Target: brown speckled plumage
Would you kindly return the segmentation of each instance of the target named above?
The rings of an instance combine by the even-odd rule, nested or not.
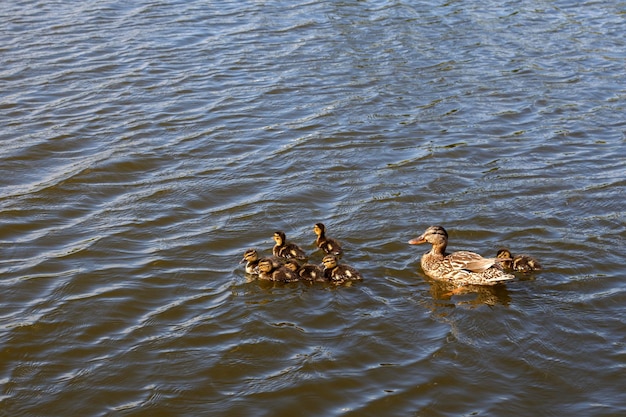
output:
[[[514,279],[514,275],[504,272],[497,258],[484,258],[477,253],[466,251],[459,251],[451,253],[445,253],[448,241],[448,234],[442,226],[430,226],[423,234],[408,243],[413,244],[432,243],[432,249],[421,256],[421,265],[425,274],[433,279],[442,280],[461,285],[495,285],[502,282]]]

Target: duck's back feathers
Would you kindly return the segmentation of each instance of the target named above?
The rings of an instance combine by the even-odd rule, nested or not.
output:
[[[467,251],[458,251],[446,256],[454,270],[465,270],[477,273],[481,273],[497,264],[497,260],[494,258],[485,258],[476,253]]]

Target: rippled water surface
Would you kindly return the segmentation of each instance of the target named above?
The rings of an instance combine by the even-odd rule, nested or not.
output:
[[[264,1],[9,2],[0,10],[0,171],[0,416],[382,416],[616,416],[626,414],[625,238],[626,140],[626,4],[622,1]],[[365,281],[348,286],[262,283],[248,278],[239,262],[245,248],[270,253],[273,231],[283,230],[319,263],[322,255],[314,251],[312,225],[322,221],[345,248],[344,261],[362,271]],[[545,268],[499,287],[454,291],[424,277],[418,261],[425,248],[406,244],[433,223],[449,229],[451,250],[470,249],[492,257],[501,246],[536,256]]]

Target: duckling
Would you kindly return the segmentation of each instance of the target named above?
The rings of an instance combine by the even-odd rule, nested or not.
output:
[[[337,258],[333,255],[328,255],[323,258],[322,262],[324,266],[324,275],[326,279],[334,283],[339,284],[343,283],[347,281],[359,280],[363,279],[362,275],[353,267],[343,264],[338,264]]]
[[[305,260],[307,257],[305,252],[297,245],[293,243],[287,242],[285,233],[281,231],[276,231],[273,236],[273,238],[276,244],[273,248],[273,254],[278,257],[287,258],[287,259],[292,258],[300,260]]]
[[[259,270],[258,265],[259,261],[258,252],[254,249],[249,249],[244,252],[243,258],[239,264],[246,262],[245,271],[246,273],[254,275],[259,275]]]
[[[517,272],[527,273],[535,271],[541,270],[542,268],[538,261],[532,257],[528,255],[517,255],[513,256],[509,250],[505,248],[501,248],[497,253],[497,258],[509,258],[502,263],[503,267],[510,269]]]
[[[297,261],[291,259],[285,262],[285,267],[295,272],[302,280],[316,282],[322,282],[326,281],[323,270],[319,267],[317,265],[309,264],[300,265]]]
[[[259,279],[266,280],[282,282],[293,282],[298,281],[298,275],[291,270],[283,266],[276,267],[270,258],[263,258],[258,261]]]
[[[258,267],[259,257],[258,253],[256,249],[249,249],[244,252],[243,258],[240,263],[246,262],[245,272],[254,275],[258,275],[259,272]],[[283,265],[283,259],[273,256],[271,256],[266,259],[270,259],[276,268],[278,268]]]
[[[343,253],[340,243],[335,239],[329,238],[325,236],[326,229],[324,223],[315,223],[313,230],[317,237],[315,242],[318,248],[322,249],[325,253],[341,257]]]
[[[541,265],[532,257],[527,255],[516,255],[513,260],[513,270],[518,272],[527,273],[540,270],[542,269]]]
[[[497,253],[496,258],[501,259],[500,264],[506,269],[511,269],[512,264],[513,256],[510,251],[506,248],[500,248]]]
[[[505,273],[496,258],[484,258],[477,253],[466,251],[458,251],[449,254],[445,252],[448,241],[448,234],[442,226],[430,226],[422,235],[409,241],[409,244],[431,243],[432,249],[421,256],[421,265],[424,273],[432,279],[443,280],[460,285],[470,284],[475,285],[495,285],[501,282],[514,279],[514,275]]]

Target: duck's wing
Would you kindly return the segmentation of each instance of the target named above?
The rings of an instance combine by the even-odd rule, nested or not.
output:
[[[495,265],[499,265],[497,258],[484,258],[480,255],[476,253],[467,251],[458,251],[447,256],[449,262],[453,269],[458,270],[465,270],[478,273],[483,272]]]

